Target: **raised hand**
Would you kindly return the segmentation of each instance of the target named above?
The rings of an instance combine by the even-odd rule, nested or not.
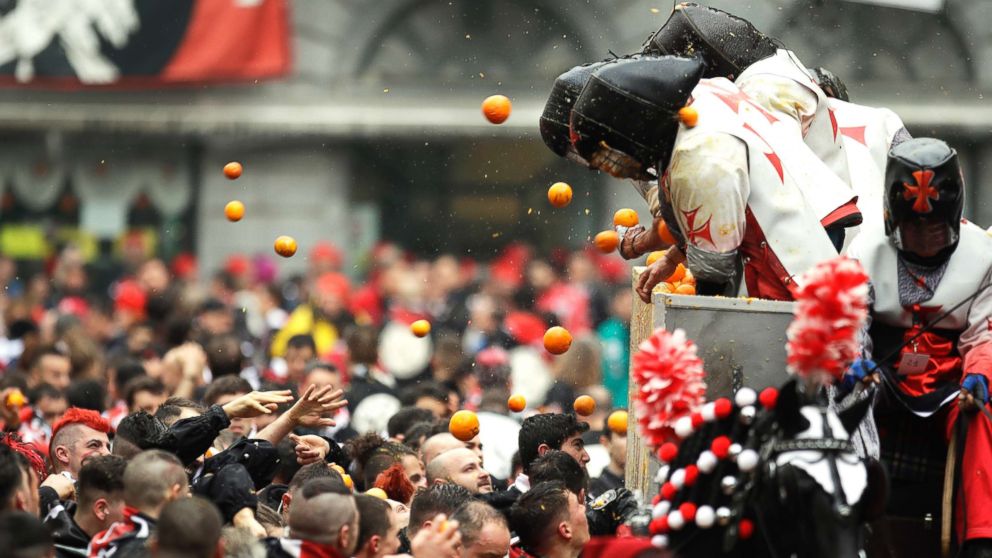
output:
[[[243,395],[224,405],[223,409],[229,418],[251,418],[272,413],[277,409],[278,405],[292,401],[291,391],[287,390],[261,392],[256,391]]]
[[[343,397],[343,391],[339,389],[332,391],[332,386],[326,386],[319,388],[311,384],[288,412],[289,417],[293,424],[310,427],[324,427],[335,426],[336,422],[330,418],[323,418],[323,415],[330,414],[347,405],[347,401]]]
[[[328,442],[319,436],[313,435],[301,435],[290,434],[289,438],[296,444],[295,451],[298,463],[305,466],[312,463],[324,461],[329,451],[330,447]]]
[[[461,537],[457,521],[449,521],[443,513],[433,517],[432,525],[421,529],[411,542],[412,555],[416,558],[432,558],[436,557],[447,558],[456,558],[460,556]]]

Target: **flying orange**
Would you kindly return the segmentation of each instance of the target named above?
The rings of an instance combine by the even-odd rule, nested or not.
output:
[[[565,353],[569,348],[572,342],[572,336],[568,330],[560,326],[555,326],[548,329],[545,333],[543,339],[544,346],[547,351],[552,354],[559,355]]]
[[[583,395],[576,398],[573,404],[573,408],[578,415],[583,416],[590,416],[595,412],[596,406],[595,400],[590,395]]]
[[[617,410],[610,414],[607,420],[607,424],[611,431],[619,435],[626,435],[628,426],[628,412],[624,410]]]
[[[486,119],[493,124],[500,124],[506,121],[511,113],[512,105],[509,99],[503,95],[492,95],[484,100],[482,104],[482,111]]]
[[[526,407],[526,401],[523,395],[519,394],[515,394],[508,398],[507,406],[509,410],[513,412],[519,412],[523,411]]]
[[[243,217],[245,212],[245,207],[242,201],[234,200],[229,202],[225,205],[224,212],[227,219],[232,222],[240,221]]]
[[[230,180],[234,180],[238,178],[242,175],[243,169],[242,165],[237,162],[228,162],[223,168],[224,175]]]
[[[614,252],[619,244],[619,236],[617,232],[612,230],[606,230],[608,231],[603,231],[597,234],[594,239],[594,243],[599,250],[604,253]]]
[[[639,217],[635,210],[628,208],[623,208],[615,212],[613,219],[614,225],[628,227],[633,227],[639,223]]]
[[[561,182],[556,182],[548,189],[548,199],[552,206],[559,208],[566,207],[572,201],[573,193],[572,189],[567,183]]]
[[[291,236],[282,235],[282,236],[277,237],[274,243],[274,250],[279,255],[286,258],[292,257],[297,252],[297,241]]]
[[[466,410],[460,410],[453,414],[449,422],[449,432],[459,440],[466,442],[472,439],[479,434],[480,429],[480,425],[478,417],[474,412]]]

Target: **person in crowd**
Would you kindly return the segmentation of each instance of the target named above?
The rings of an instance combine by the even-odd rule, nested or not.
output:
[[[11,558],[51,558],[55,556],[51,534],[45,527],[37,515],[23,511],[9,511],[0,514],[0,549],[4,549],[4,556]]]
[[[510,549],[511,535],[507,521],[503,514],[484,502],[472,500],[461,506],[451,518],[458,522],[462,545],[461,550],[461,558],[501,558],[507,555]]]
[[[0,442],[0,513],[15,511],[23,511],[37,515],[39,510],[38,486],[39,482],[37,474],[25,456],[8,445]]]
[[[110,443],[108,435],[111,431],[110,423],[94,411],[75,408],[69,408],[60,420],[53,425],[51,441],[49,447],[49,455],[54,473],[67,473],[73,479],[77,478],[80,469],[88,458],[97,456],[110,454]]]
[[[169,397],[165,386],[160,379],[145,376],[136,378],[130,381],[125,387],[124,397],[128,407],[128,413],[133,414],[141,410],[154,415],[162,403]]]
[[[474,494],[485,494],[493,492],[493,487],[491,476],[482,466],[482,462],[476,454],[467,448],[456,448],[442,453],[429,463],[427,470],[427,485],[446,483],[453,483],[465,488]]]
[[[433,435],[427,438],[421,446],[421,455],[425,466],[434,460],[440,454],[453,449],[465,447],[465,443],[459,440],[447,431],[444,431]]]
[[[352,556],[357,546],[359,529],[359,514],[353,497],[337,494],[321,494],[297,504],[290,513],[288,525],[288,538],[268,538],[264,540],[270,558],[304,558],[310,556],[322,556],[328,558],[347,558]]]
[[[551,450],[559,450],[571,455],[583,468],[589,460],[582,437],[589,427],[587,423],[578,421],[574,415],[545,413],[531,416],[523,421],[518,438],[518,443],[523,473],[517,477],[509,490],[524,493],[530,488],[528,477],[530,465],[539,457]]]
[[[45,383],[59,390],[64,390],[71,384],[71,363],[68,355],[54,347],[46,347],[41,349],[30,369],[28,377],[28,387],[35,387]]]
[[[124,473],[128,461],[118,456],[111,455],[93,457],[82,466],[75,487],[75,500],[63,500],[53,486],[42,486],[39,491],[45,525],[52,531],[57,557],[62,558],[85,556],[90,541],[93,536],[108,529],[114,523],[122,520],[124,516]]]
[[[404,435],[410,428],[419,423],[432,423],[435,419],[434,413],[427,409],[411,406],[407,406],[402,408],[391,417],[387,423],[387,437],[392,441],[406,443]]]
[[[459,507],[472,498],[472,493],[463,487],[455,484],[444,483],[432,485],[426,488],[418,490],[413,499],[410,509],[409,525],[407,529],[407,534],[412,541],[421,529],[432,528],[435,517],[440,514],[451,516]]]
[[[198,497],[173,500],[162,509],[157,526],[157,531],[148,544],[151,556],[155,558],[223,558],[224,548],[221,539],[223,521],[216,507],[208,500]]]
[[[162,510],[169,502],[189,496],[189,484],[183,464],[173,454],[160,450],[151,450],[137,455],[128,463],[124,473],[124,499],[125,507],[122,519],[92,537],[86,554],[91,558],[107,558],[126,551],[130,547],[144,545],[154,530]]]
[[[214,405],[223,405],[241,396],[253,391],[249,382],[236,375],[228,375],[219,377],[209,384],[203,397],[204,402],[208,407]],[[248,436],[252,426],[249,421],[242,419],[232,419],[228,430],[236,436]]]
[[[279,511],[283,519],[284,523],[288,524],[290,510],[294,500],[300,493],[304,485],[311,481],[319,479],[325,479],[340,480],[343,487],[344,483],[339,474],[324,463],[319,462],[307,465],[299,469],[289,483],[287,489],[281,498]]]
[[[521,547],[535,556],[558,558],[578,558],[584,546],[590,539],[589,528],[585,512],[585,503],[561,482],[544,482],[533,487],[520,497],[510,510],[510,525],[519,538]]]
[[[627,438],[626,434],[618,434],[607,427],[603,429],[600,439],[600,443],[608,451],[610,462],[602,471],[599,477],[593,479],[590,485],[590,493],[594,498],[610,490],[624,488],[624,473],[626,464]]]
[[[358,538],[354,558],[382,558],[396,553],[400,545],[399,533],[400,529],[395,513],[387,502],[377,497],[362,494],[354,496],[359,516],[359,525]]]

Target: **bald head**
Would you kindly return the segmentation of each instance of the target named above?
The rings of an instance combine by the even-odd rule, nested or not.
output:
[[[488,493],[493,491],[490,474],[482,467],[480,459],[472,450],[463,447],[448,450],[439,455],[430,462],[426,470],[428,484],[451,483],[464,487],[472,493]]]
[[[421,447],[421,450],[425,467],[429,465],[438,455],[452,449],[465,447],[465,443],[459,440],[449,433],[445,432],[432,436],[425,441]]]
[[[133,507],[153,518],[158,518],[160,511],[168,502],[189,495],[188,480],[182,464],[173,454],[159,450],[150,450],[137,455],[127,466],[124,473],[124,498],[126,505]]]
[[[289,515],[289,530],[290,538],[307,540],[322,544],[329,544],[339,549],[343,555],[352,556],[357,543],[358,527],[359,522],[357,508],[353,497],[337,494],[327,493],[299,502],[294,502]]]

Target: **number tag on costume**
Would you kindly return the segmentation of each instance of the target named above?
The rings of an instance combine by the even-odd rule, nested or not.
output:
[[[922,353],[907,352],[903,354],[898,366],[898,375],[913,375],[922,373],[926,371],[930,356]]]

